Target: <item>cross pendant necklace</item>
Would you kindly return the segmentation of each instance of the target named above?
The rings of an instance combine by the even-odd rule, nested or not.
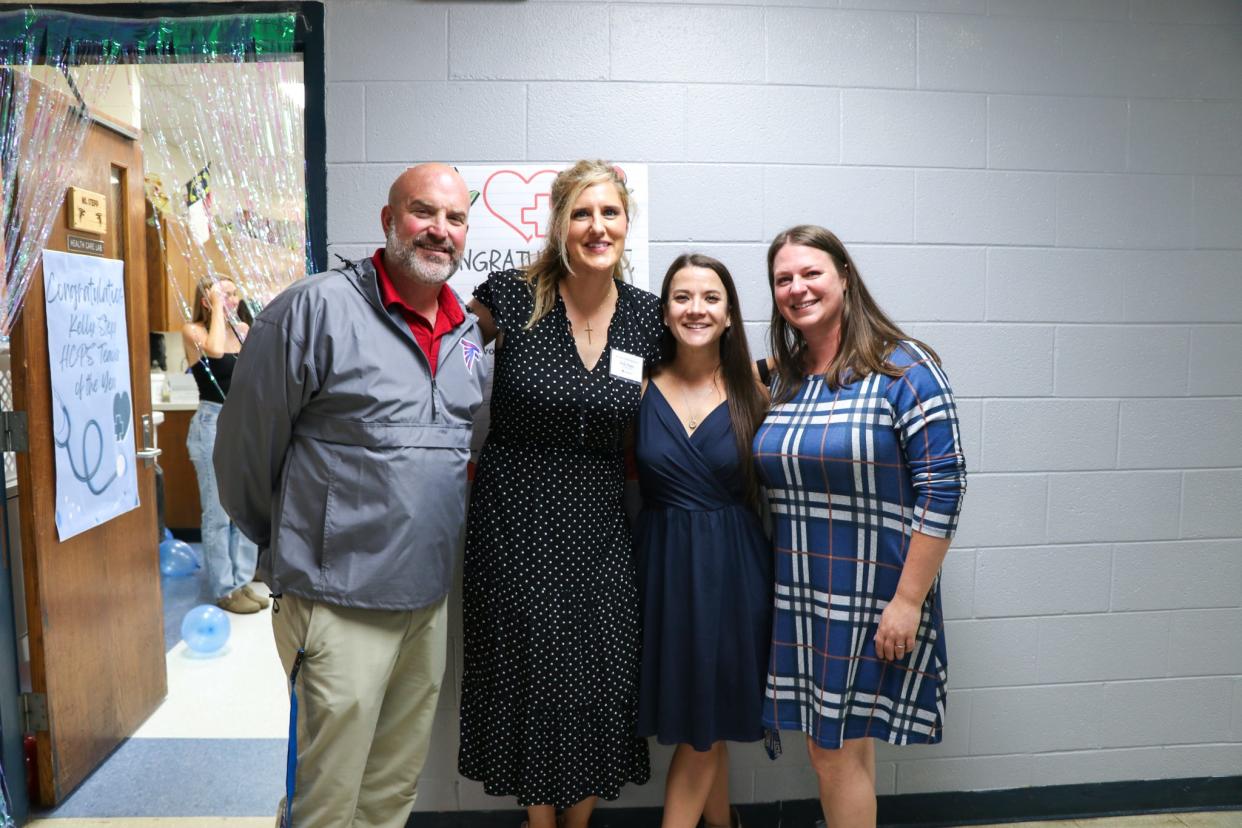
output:
[[[587,334],[588,345],[593,345],[593,340],[592,334],[596,329],[591,326],[591,316],[584,314],[585,319],[585,323],[580,332]],[[570,314],[569,301],[562,296],[562,300],[565,304],[565,310],[566,318],[571,332],[575,337],[578,332],[577,325],[573,321]],[[599,312],[612,296],[612,292],[614,288],[610,285],[608,294],[603,301],[594,310],[592,315]]]

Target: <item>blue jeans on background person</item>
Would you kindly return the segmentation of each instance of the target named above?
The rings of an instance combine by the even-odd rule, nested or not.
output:
[[[212,456],[216,437],[216,424],[221,407],[219,403],[201,401],[189,427],[186,444],[189,456],[196,470],[202,509],[201,536],[203,558],[208,596],[213,602],[223,598],[250,582],[254,576],[257,560],[257,548],[228,517],[220,502]]]

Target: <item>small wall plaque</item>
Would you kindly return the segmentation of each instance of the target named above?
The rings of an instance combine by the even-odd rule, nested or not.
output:
[[[106,200],[104,195],[76,187],[69,187],[69,229],[83,231],[103,235],[106,231]]]
[[[69,252],[82,253],[99,256],[104,256],[104,240],[77,235],[67,234],[67,248]]]

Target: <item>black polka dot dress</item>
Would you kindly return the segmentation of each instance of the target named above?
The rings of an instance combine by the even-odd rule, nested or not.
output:
[[[624,436],[640,405],[640,385],[611,374],[613,350],[641,357],[649,368],[657,356],[661,323],[656,296],[621,282],[606,347],[597,364],[588,372],[577,353],[562,300],[533,328],[524,330],[533,310],[533,293],[518,271],[493,273],[474,293],[504,333],[495,368],[489,433],[477,467],[469,514],[464,569],[464,657],[459,768],[463,776],[481,781],[490,795],[515,796],[521,806],[548,804],[562,809],[591,796],[614,800],[626,782],[644,783],[650,775],[646,741],[635,736],[641,628],[632,536],[624,511]]]

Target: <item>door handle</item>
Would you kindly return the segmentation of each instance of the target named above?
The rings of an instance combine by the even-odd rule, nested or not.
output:
[[[143,461],[144,465],[149,468],[154,464],[156,458],[162,454],[162,450],[155,445],[154,432],[151,414],[143,414],[141,418],[143,441],[143,448],[135,452],[135,456]]]

